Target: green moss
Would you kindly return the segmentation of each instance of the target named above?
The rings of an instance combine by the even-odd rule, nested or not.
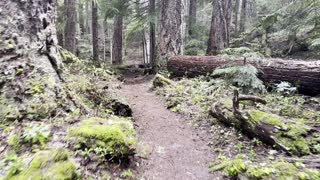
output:
[[[56,162],[61,161],[65,161],[69,159],[69,154],[65,149],[61,148],[59,149],[57,149],[53,155],[53,160]]]
[[[250,165],[246,173],[249,178],[252,179],[260,179],[268,177],[272,174],[273,170],[267,167],[259,167],[255,165],[251,166]]]
[[[136,138],[136,134],[131,121],[126,120],[122,119],[114,120],[113,119],[89,118],[90,119],[83,120],[79,127],[71,128],[69,132],[71,136],[76,138],[76,144],[84,144],[85,148],[91,149],[100,148],[102,152],[106,155],[110,155],[114,157],[125,157],[133,153],[135,149],[137,141]]]
[[[11,135],[10,135],[7,142],[9,146],[10,145],[15,151],[18,151],[20,147],[20,140],[18,135],[17,134],[13,134]]]
[[[40,94],[44,93],[44,84],[40,81],[32,81],[28,83],[27,87],[27,91],[24,93],[27,94],[33,95]]]
[[[44,176],[46,179],[59,180],[68,180],[77,179],[78,173],[77,175],[76,168],[76,167],[72,162],[68,161],[64,161],[66,162],[62,162],[56,163],[50,167]]]
[[[268,124],[276,126],[281,127],[281,128],[285,126],[285,125],[282,121],[280,117],[274,114],[264,112],[256,110],[251,110],[248,112],[250,117],[251,122],[256,123],[261,123]]]
[[[120,176],[120,177],[124,179],[128,179],[133,178],[133,174],[131,170],[127,170],[127,171],[122,172]]]
[[[170,79],[166,78],[162,75],[161,74],[157,74],[154,78],[152,82],[153,84],[153,88],[161,87],[169,85],[173,84],[172,83],[172,81]]]
[[[227,176],[232,177],[241,177],[241,179],[275,179],[279,180],[296,179],[300,178],[301,179],[320,179],[320,171],[316,170],[304,168],[304,166],[300,167],[296,167],[294,164],[283,161],[267,162],[266,161],[265,165],[257,164],[251,161],[245,160],[245,156],[239,155],[232,159],[225,158],[218,163],[217,163],[212,167],[210,167],[210,171],[213,172],[221,170],[225,171]]]
[[[214,164],[214,165],[210,167],[210,171],[213,172],[223,169],[224,169],[225,172],[227,176],[234,177],[235,177],[242,173],[246,171],[247,168],[242,159],[242,158],[241,154],[234,159],[230,160],[231,159],[225,159],[221,162],[217,163],[219,164]]]
[[[54,151],[41,151],[35,154],[30,163],[23,165],[20,164],[18,168],[10,168],[9,172],[5,178],[5,180],[17,180],[15,179],[22,180],[26,179],[39,180],[47,179],[58,180],[68,180],[77,179],[78,176],[76,170],[76,166],[66,158],[66,151],[62,150],[58,150]],[[59,156],[57,159],[57,154],[61,154],[62,152],[63,156]]]

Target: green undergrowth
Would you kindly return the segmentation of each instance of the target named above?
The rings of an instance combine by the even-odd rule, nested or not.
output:
[[[259,131],[255,131],[255,128],[264,127],[272,133],[269,137],[275,139],[276,143],[280,145],[292,154],[300,156],[312,154],[319,154],[319,140],[320,134],[316,127],[320,120],[320,113],[313,108],[308,106],[308,98],[296,95],[284,96],[279,93],[274,92],[263,94],[255,94],[267,100],[267,105],[245,101],[240,102],[240,108],[243,112],[244,116],[249,117],[246,127],[257,133],[255,137],[259,138]],[[210,122],[215,125],[218,121],[241,130],[243,129],[242,121],[234,117],[232,101],[233,95],[233,91],[238,88],[230,85],[223,80],[206,77],[199,77],[191,79],[184,79],[177,81],[172,81],[161,86],[156,89],[157,94],[161,96],[169,109],[174,112],[182,113],[189,116],[195,120],[195,124]],[[216,103],[219,103],[222,113],[228,119],[218,120],[208,114]]]
[[[1,135],[0,144],[4,145],[3,154],[15,154],[7,156],[11,161],[0,155],[5,160],[0,162],[0,179],[78,179],[74,171],[79,168],[79,173],[89,178],[94,174],[93,170],[86,170],[82,165],[88,163],[86,158],[90,156],[90,164],[100,163],[102,170],[99,165],[94,171],[101,171],[101,175],[109,173],[108,167],[113,164],[105,161],[117,158],[126,158],[134,154],[137,139],[132,121],[132,110],[128,105],[112,95],[112,84],[116,79],[116,73],[105,64],[95,65],[82,60],[65,50],[60,49],[60,53],[63,59],[64,66],[60,73],[61,82],[58,86],[56,79],[45,76],[36,76],[30,67],[22,67],[16,71],[11,80],[28,79],[22,84],[21,97],[23,102],[20,106],[13,101],[6,101],[2,98],[5,94],[0,93],[0,127]],[[61,147],[69,147],[71,160],[80,153],[84,158],[76,158],[78,162],[74,164],[67,159],[55,162],[49,154],[53,155],[52,146],[57,144]],[[39,165],[34,165],[39,158],[43,158],[44,162]],[[9,81],[1,76],[0,81]],[[0,90],[6,91],[6,87]],[[24,78],[29,75],[30,79]]]
[[[304,180],[319,179],[320,177],[320,173],[318,170],[305,168],[304,164],[297,161],[296,163],[290,163],[283,160],[279,160],[271,162],[258,163],[250,160],[244,155],[240,154],[233,158],[232,159],[224,157],[220,157],[220,159],[212,163],[209,168],[210,172],[214,173],[218,171],[223,171],[223,174],[228,177],[237,177],[241,179],[277,179],[281,180],[294,179]]]
[[[6,158],[4,159],[2,163],[6,163],[8,165],[5,167],[6,175],[2,180],[27,179],[43,179],[47,180],[51,179],[54,180],[69,179],[71,180],[80,178],[76,167],[73,162],[69,161],[69,154],[66,150],[62,149],[56,149],[58,150],[42,151],[35,154],[30,158],[23,157],[19,157],[14,154],[7,154]]]

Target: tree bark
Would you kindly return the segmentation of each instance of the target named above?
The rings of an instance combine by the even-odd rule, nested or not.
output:
[[[162,0],[161,8],[160,33],[160,54],[163,59],[167,59],[169,56],[174,55],[180,55],[182,52],[182,7],[182,0]]]
[[[99,45],[98,28],[98,8],[96,3],[95,0],[92,0],[92,42],[93,56],[93,60],[96,64],[99,60]]]
[[[189,11],[189,22],[188,29],[189,27],[188,33],[191,38],[195,38],[196,31],[197,15],[197,0],[190,0]]]
[[[66,12],[66,17],[65,36],[65,49],[66,49],[74,54],[76,54],[76,40],[77,14],[76,1],[74,0],[65,0]]]
[[[62,88],[63,78],[61,73],[63,68],[60,55],[57,48],[56,21],[56,0],[47,0],[17,1],[12,0],[8,1],[0,1],[0,32],[1,36],[0,45],[0,122],[26,119],[35,120],[39,120],[54,115],[61,106],[61,102],[65,102],[65,90]]]
[[[230,29],[230,25],[232,10],[232,5],[231,0],[213,0],[213,6],[212,19],[210,31],[209,38],[208,42],[207,55],[214,55],[218,54],[219,51],[229,47]]]
[[[239,31],[242,32],[240,33],[245,32],[245,28],[247,16],[247,0],[242,0],[241,9],[241,13],[240,24]]]
[[[234,32],[237,34],[239,30],[239,12],[240,4],[240,0],[236,0],[234,12]]]
[[[114,21],[113,43],[112,54],[112,64],[118,65],[123,63],[122,56],[123,42],[123,15],[121,14],[115,16]]]
[[[149,26],[150,26],[150,53],[149,51],[150,56],[149,61],[150,59],[151,66],[153,71],[156,72],[158,71],[158,64],[156,58],[156,27],[155,23],[156,21],[156,17],[155,0],[149,0],[149,14],[151,18]]]
[[[265,59],[261,60],[247,60],[246,63],[253,65],[263,72],[259,74],[259,78],[266,83],[275,82],[287,81],[298,87],[299,92],[306,94],[315,95],[320,93],[320,61],[310,61],[310,62],[294,60],[272,59]],[[228,59],[220,57],[212,56],[176,56],[171,58],[168,62],[168,70],[172,73],[172,77],[180,77],[184,76],[193,77],[200,75],[204,75],[212,73],[214,70],[222,66],[229,64],[244,65],[244,59],[239,59],[232,61]]]

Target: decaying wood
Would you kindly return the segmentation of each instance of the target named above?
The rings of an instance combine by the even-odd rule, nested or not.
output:
[[[298,91],[306,94],[315,95],[320,93],[320,60],[314,61],[285,60],[283,59],[263,59],[259,60],[253,59],[247,59],[246,63],[250,64],[258,68],[261,72],[258,77],[266,83],[278,83],[282,81],[287,81],[298,87]],[[171,73],[173,77],[183,77],[181,76],[194,77],[200,75],[204,75],[212,73],[217,68],[227,65],[243,65],[244,61],[241,59],[231,60],[226,58],[214,56],[173,56],[168,62],[168,69]]]

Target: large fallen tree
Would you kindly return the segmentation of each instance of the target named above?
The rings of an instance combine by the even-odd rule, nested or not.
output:
[[[168,69],[171,73],[173,77],[183,77],[181,76],[194,77],[200,75],[205,75],[212,72],[216,69],[223,66],[230,64],[238,65],[242,65],[245,63],[251,64],[260,70],[259,78],[266,83],[277,83],[283,81],[289,82],[298,87],[299,91],[308,94],[313,95],[320,94],[320,60],[316,61],[303,61],[295,60],[273,59],[262,59],[258,60],[252,59],[241,59],[231,60],[226,58],[214,56],[174,56],[169,59],[168,64]]]

